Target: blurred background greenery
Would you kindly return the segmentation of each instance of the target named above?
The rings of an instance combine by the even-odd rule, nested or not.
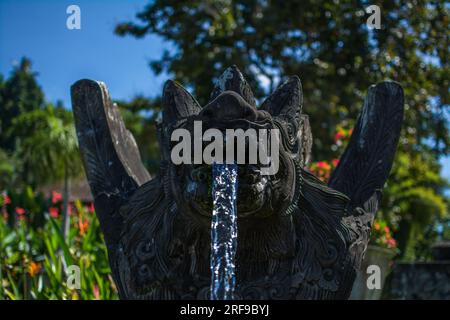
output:
[[[304,91],[304,112],[309,115],[314,138],[312,170],[325,181],[335,166],[349,136],[369,86],[379,81],[390,79],[401,83],[405,92],[405,120],[395,162],[384,192],[383,203],[376,222],[378,226],[372,237],[372,243],[398,250],[398,261],[426,261],[431,258],[430,245],[439,240],[450,240],[448,183],[441,174],[440,159],[450,153],[449,125],[450,121],[449,92],[450,70],[449,62],[449,4],[444,1],[378,1],[383,13],[381,30],[369,30],[366,25],[368,1],[267,1],[263,0],[233,1],[229,0],[161,1],[155,0],[136,13],[136,19],[116,24],[116,35],[145,39],[148,34],[156,35],[171,44],[171,49],[149,63],[154,74],[168,74],[188,88],[202,104],[207,102],[215,80],[228,65],[236,64],[247,77],[259,102],[288,76],[296,74],[301,77]],[[117,297],[109,273],[106,252],[95,216],[85,208],[92,208],[89,199],[75,199],[70,187],[85,177],[80,162],[70,106],[49,103],[37,80],[30,60],[24,57],[11,73],[0,77],[0,205],[3,219],[0,225],[0,298],[56,298],[107,299]],[[139,95],[132,99],[117,102],[128,127],[134,134],[147,168],[153,173],[158,172],[159,158],[154,122],[160,113],[160,98]],[[84,290],[72,290],[62,285],[64,264],[74,260],[81,267]],[[47,191],[51,185],[58,185],[57,199]]]

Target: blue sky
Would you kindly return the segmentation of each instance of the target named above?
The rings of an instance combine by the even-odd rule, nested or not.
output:
[[[47,100],[54,102],[61,99],[66,107],[70,107],[70,85],[80,78],[87,78],[104,81],[108,86],[114,99],[129,99],[138,94],[153,96],[161,93],[163,82],[170,77],[165,74],[155,77],[147,63],[152,59],[159,58],[165,49],[170,49],[170,44],[164,42],[156,36],[147,36],[141,40],[130,37],[117,37],[113,32],[115,25],[120,22],[133,20],[135,16],[149,1],[145,0],[70,0],[43,0],[39,1],[23,0],[0,0],[0,73],[7,77],[15,63],[25,55],[33,61],[33,69],[39,73],[38,80],[46,95]],[[66,26],[67,15],[66,10],[70,4],[77,4],[81,10],[81,30],[68,30]],[[443,174],[450,179],[450,157],[441,160],[443,167]]]
[[[167,75],[156,77],[151,71],[148,65],[149,60],[160,57],[164,49],[170,47],[154,35],[139,40],[132,37],[117,37],[113,32],[116,23],[133,19],[136,13],[144,7],[148,0],[107,1],[83,0],[43,0],[39,1],[21,0],[0,0],[0,73],[5,76],[9,74],[14,63],[18,62],[23,55],[29,57],[33,63],[33,69],[39,73],[38,81],[42,85],[48,101],[62,100],[66,106],[70,108],[70,85],[78,79],[87,78],[105,81],[115,99],[127,99],[137,94],[154,95],[161,91],[163,82],[168,79]],[[66,10],[70,4],[77,4],[81,10],[81,30],[68,30],[66,26],[67,15]]]

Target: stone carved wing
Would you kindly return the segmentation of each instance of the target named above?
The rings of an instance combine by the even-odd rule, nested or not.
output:
[[[119,209],[129,198],[139,186],[150,180],[150,175],[142,164],[138,148],[132,134],[126,128],[116,105],[112,103],[105,83],[89,80],[80,80],[71,86],[72,105],[79,145],[87,177],[94,199],[95,207],[110,255],[110,261],[114,272],[114,264],[115,252],[119,239],[122,226],[122,219],[119,213]]]
[[[403,116],[403,88],[395,82],[383,82],[370,87],[361,112],[348,145],[330,179],[328,185],[332,188],[345,194],[350,198],[350,204],[351,208],[361,207],[378,191],[382,190],[384,184],[387,179],[393,162],[400,133]]]

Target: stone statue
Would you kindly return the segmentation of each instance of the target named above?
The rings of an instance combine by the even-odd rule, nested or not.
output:
[[[72,86],[72,102],[80,148],[98,216],[107,246],[112,273],[121,299],[208,299],[210,284],[209,254],[210,250],[211,190],[211,167],[206,165],[174,165],[170,159],[171,132],[177,128],[192,130],[193,120],[202,120],[204,128],[277,128],[281,132],[280,167],[276,175],[262,176],[257,165],[240,166],[237,204],[238,220],[238,246],[236,256],[236,299],[347,299],[366,249],[372,224],[380,199],[381,191],[390,171],[399,137],[403,114],[403,92],[401,86],[393,82],[383,82],[371,87],[347,148],[327,185],[320,181],[305,168],[309,161],[312,142],[308,117],[303,111],[301,80],[295,76],[288,79],[257,108],[251,89],[238,69],[234,65],[225,71],[212,93],[211,102],[202,108],[184,88],[171,80],[165,84],[162,102],[162,120],[157,125],[161,162],[159,174],[152,178],[142,164],[136,142],[123,123],[117,107],[111,102],[105,83],[82,79]]]

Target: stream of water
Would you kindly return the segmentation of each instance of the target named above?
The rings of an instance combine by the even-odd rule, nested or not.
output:
[[[213,212],[211,226],[211,256],[210,260],[211,272],[211,300],[229,300],[233,299],[236,281],[235,274],[235,257],[237,245],[237,209],[236,205],[237,193],[237,178],[238,170],[236,164],[213,164],[213,184],[212,188],[213,204]]]

